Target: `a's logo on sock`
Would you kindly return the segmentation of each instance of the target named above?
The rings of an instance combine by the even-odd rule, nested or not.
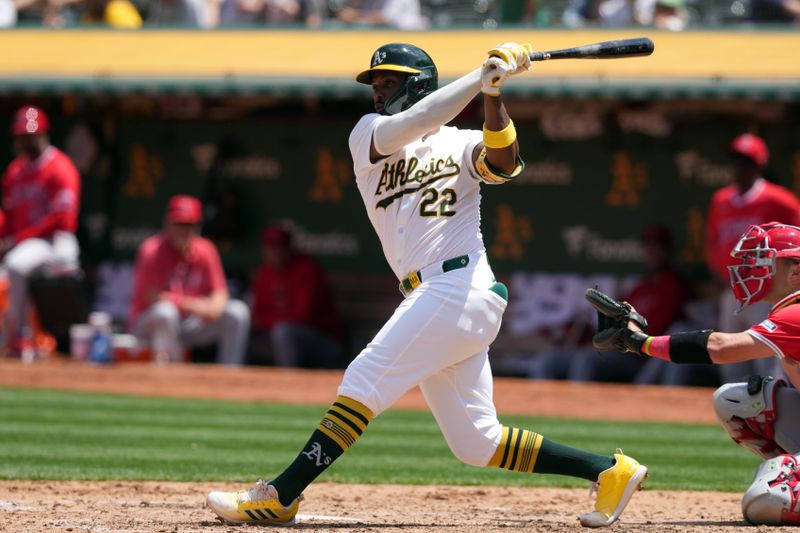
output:
[[[331,461],[330,456],[326,455],[322,452],[322,447],[317,441],[312,444],[311,450],[302,452],[303,455],[314,461],[316,466],[330,465]]]

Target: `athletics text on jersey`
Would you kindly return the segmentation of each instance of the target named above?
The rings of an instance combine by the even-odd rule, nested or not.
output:
[[[442,127],[434,133],[412,142],[396,153],[372,163],[369,158],[370,145],[377,122],[383,117],[374,113],[364,116],[353,129],[349,141],[358,188],[390,266],[399,280],[429,264],[474,252],[484,252],[484,247],[480,227],[480,181],[472,162],[472,152],[482,139],[482,132],[475,130],[464,130],[453,127]]]

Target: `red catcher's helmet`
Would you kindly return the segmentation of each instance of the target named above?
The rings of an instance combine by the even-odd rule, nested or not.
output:
[[[800,261],[800,227],[773,222],[767,224],[751,225],[744,233],[731,252],[731,256],[742,261],[738,264],[729,266],[730,282],[735,296],[739,304],[738,312],[746,306],[764,298],[771,288],[772,280],[776,270],[776,258],[796,258]]]
[[[48,117],[40,108],[30,105],[26,105],[18,110],[15,114],[12,121],[11,130],[12,135],[27,135],[45,133],[49,131],[50,125]]]
[[[741,154],[748,158],[761,167],[765,167],[769,159],[769,151],[763,139],[753,134],[742,134],[735,138],[731,143],[730,150],[734,153]]]

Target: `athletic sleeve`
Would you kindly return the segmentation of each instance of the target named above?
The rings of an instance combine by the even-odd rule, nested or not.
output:
[[[371,113],[362,117],[354,127],[349,137],[349,147],[353,161],[355,176],[364,175],[364,170],[374,166],[370,159],[370,148],[372,141],[373,132],[381,116],[376,113]]]
[[[772,313],[767,319],[747,330],[748,334],[772,348],[775,355],[781,359],[787,358],[800,362],[800,305],[795,304]]]

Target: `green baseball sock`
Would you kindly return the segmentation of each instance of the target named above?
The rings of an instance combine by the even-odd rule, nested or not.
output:
[[[303,450],[289,466],[278,476],[270,482],[277,489],[281,504],[287,507],[299,496],[306,487],[340,456],[344,453],[344,449],[320,431],[315,430]]]
[[[581,450],[564,445],[545,438],[542,443],[537,461],[533,471],[539,473],[559,474],[586,479],[593,482],[597,480],[600,473],[612,467],[615,462],[613,456],[607,456]]]
[[[532,431],[504,426],[500,443],[487,465],[520,472],[560,474],[596,481],[601,472],[613,466],[615,458],[584,451],[554,442]]]
[[[296,459],[279,475],[270,482],[277,490],[281,504],[288,507],[302,492],[310,484],[357,440],[366,428],[373,415],[371,411],[361,403],[340,395],[330,408]]]

